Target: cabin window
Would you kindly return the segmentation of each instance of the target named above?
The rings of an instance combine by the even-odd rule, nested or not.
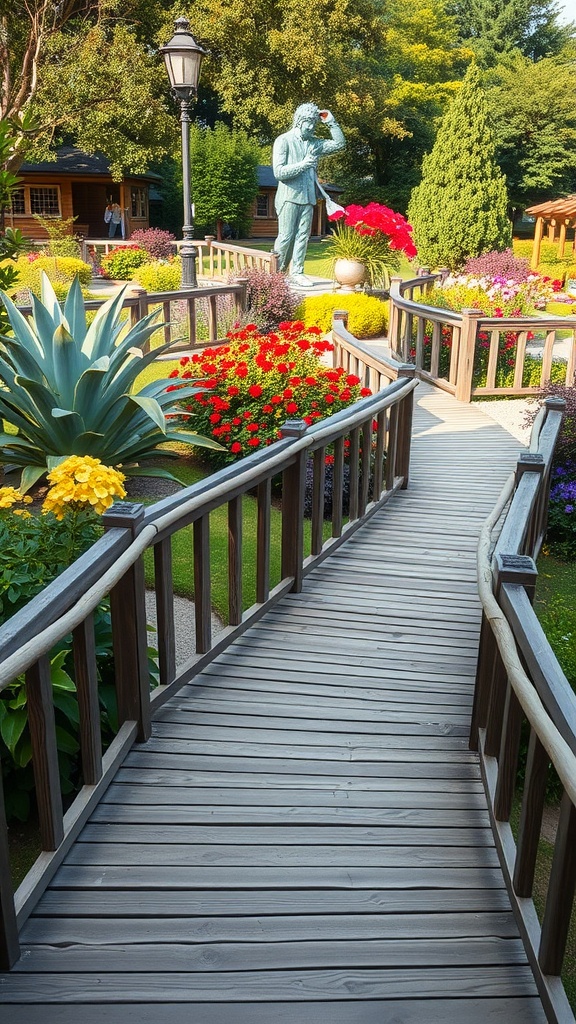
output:
[[[147,189],[136,187],[131,189],[131,212],[133,217],[145,219],[147,215]]]
[[[31,213],[49,217],[60,217],[60,199],[58,187],[30,186],[30,209]]]
[[[256,217],[269,218],[269,197],[268,193],[261,193],[257,195],[256,202]]]
[[[21,216],[38,214],[47,217],[61,217],[60,190],[59,186],[23,186],[16,189],[12,196],[12,214]]]
[[[12,195],[12,213],[21,215],[25,214],[25,193],[24,188],[17,188]]]

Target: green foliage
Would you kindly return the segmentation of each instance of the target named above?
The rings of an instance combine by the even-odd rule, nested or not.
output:
[[[0,290],[9,290],[15,287],[18,279],[18,272],[13,263],[21,253],[25,252],[30,246],[29,242],[20,231],[9,228],[4,230],[4,209],[10,204],[13,193],[18,184],[18,178],[5,167],[10,158],[14,148],[16,134],[13,125],[5,119],[0,119]],[[0,307],[0,331],[6,329],[7,321],[4,312]]]
[[[101,260],[101,266],[107,277],[113,280],[131,280],[134,272],[136,270],[149,260],[149,254],[143,249],[135,245],[115,246]]]
[[[16,264],[18,275],[16,286],[18,291],[26,289],[40,296],[42,275],[46,274],[61,298],[65,297],[74,278],[78,277],[81,284],[86,286],[90,283],[92,272],[90,266],[78,258],[69,256],[50,256],[46,255],[33,258],[24,256],[19,258]]]
[[[250,207],[258,192],[257,168],[260,157],[260,148],[242,131],[234,131],[219,121],[214,128],[193,126],[191,134],[191,159],[197,221],[203,224],[215,224],[219,239],[221,236],[222,222],[228,222],[238,228],[241,235],[246,226]]]
[[[558,57],[542,59],[536,62],[520,55],[497,67],[491,77],[492,87],[487,90],[486,97],[493,127],[497,161],[506,178],[510,201],[514,207],[523,207],[576,191],[576,69],[571,52]]]
[[[318,325],[325,333],[331,329],[333,313],[335,309],[346,309],[349,315],[348,328],[356,338],[367,338],[385,334],[388,317],[388,304],[377,298],[362,293],[341,295],[328,293],[322,295],[306,297],[296,311],[296,316],[308,326]]]
[[[54,257],[73,257],[80,260],[81,254],[81,244],[73,232],[74,217],[64,219],[60,218],[47,218],[35,213],[34,218],[45,231],[48,236],[48,242],[44,249],[45,254]]]
[[[568,266],[573,260],[573,253],[567,249],[564,256],[560,257],[558,253],[558,244],[544,239],[541,241],[540,256],[542,265],[564,267]],[[533,240],[521,239],[513,239],[513,251],[515,256],[530,260],[533,252]]]
[[[46,275],[42,281],[42,302],[33,296],[33,317],[28,323],[7,296],[3,296],[14,336],[2,336],[0,348],[0,376],[6,387],[0,393],[0,417],[18,429],[18,434],[0,433],[0,460],[23,469],[22,488],[27,489],[54,465],[71,454],[95,456],[108,466],[122,465],[123,473],[133,475],[143,472],[138,464],[153,457],[159,444],[173,440],[192,445],[215,447],[215,442],[170,425],[169,416],[176,411],[168,380],[153,381],[136,394],[133,389],[137,374],[160,353],[170,348],[170,343],[144,356],[141,351],[157,328],[158,309],[141,320],[118,341],[126,326],[121,318],[124,291],[102,305],[88,328],[79,281],[74,281],[62,311]],[[198,390],[192,386],[186,390],[192,397]]]
[[[460,266],[469,258],[494,250],[499,251],[508,247],[511,240],[511,226],[507,216],[507,197],[504,177],[496,165],[494,144],[477,67],[471,66],[462,87],[442,121],[432,152],[424,159],[422,181],[412,194],[407,217],[414,226],[414,238],[421,262],[432,267],[446,266],[453,268]]]
[[[146,263],[136,269],[132,275],[132,280],[150,292],[177,291],[180,287],[182,270],[180,258],[175,258],[172,262],[160,261],[154,261]]]
[[[326,254],[331,263],[332,273],[334,273],[334,264],[337,259],[351,259],[360,261],[365,265],[367,283],[375,287],[389,287],[389,279],[390,271],[398,271],[400,264],[400,253],[390,249],[389,240],[382,235],[376,240],[368,235],[358,233],[353,227],[346,225],[339,221],[336,226],[336,230],[332,233],[326,244]]]
[[[454,0],[450,7],[457,18],[462,41],[471,46],[481,64],[488,67],[494,66],[506,55],[516,50],[536,61],[553,53],[558,53],[573,35],[572,26],[559,23],[559,8],[555,0]]]

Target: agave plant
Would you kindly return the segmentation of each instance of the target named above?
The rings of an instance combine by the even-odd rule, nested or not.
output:
[[[181,414],[168,378],[153,381],[136,393],[132,390],[138,373],[174,342],[144,354],[143,347],[160,325],[156,321],[160,310],[153,311],[131,328],[122,340],[118,338],[127,325],[120,319],[125,288],[101,307],[88,328],[79,279],[74,280],[62,310],[47,276],[43,274],[40,300],[32,294],[33,316],[28,321],[6,295],[0,292],[14,336],[0,335],[0,417],[17,429],[17,435],[0,432],[0,461],[22,471],[20,490],[27,491],[41,476],[71,454],[99,457],[108,466],[121,466],[124,474],[163,476],[175,479],[168,471],[155,468],[143,469],[140,464],[158,454],[157,445],[170,441],[184,442],[190,445],[219,448],[215,441],[173,425],[166,417]],[[177,391],[178,402],[197,393],[199,387],[188,386]],[[178,458],[177,454],[166,450],[161,454]]]

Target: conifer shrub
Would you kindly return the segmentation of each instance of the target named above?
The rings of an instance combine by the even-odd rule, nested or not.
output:
[[[414,238],[422,264],[434,267],[446,266],[455,269],[469,259],[490,251],[507,249],[511,241],[511,225],[507,215],[508,200],[505,179],[496,162],[494,138],[490,127],[485,99],[480,84],[480,74],[477,66],[471,65],[462,86],[442,120],[432,151],[424,158],[422,180],[412,193],[407,216],[414,229]]]
[[[378,298],[361,293],[340,295],[335,293],[327,293],[322,295],[306,297],[297,308],[296,316],[304,322],[307,327],[317,325],[325,332],[331,329],[333,313],[335,309],[345,309],[349,314],[348,329],[356,338],[367,338],[377,336],[385,333],[388,321],[388,303]]]

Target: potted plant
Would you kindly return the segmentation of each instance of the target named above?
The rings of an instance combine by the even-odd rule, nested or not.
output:
[[[336,222],[335,230],[328,241],[327,255],[333,260],[333,274],[343,289],[350,290],[365,282],[374,287],[389,287],[390,271],[399,269],[401,251],[411,258],[418,253],[411,236],[412,229],[403,216],[378,203],[371,203],[366,206],[350,205],[335,212],[328,218]]]

